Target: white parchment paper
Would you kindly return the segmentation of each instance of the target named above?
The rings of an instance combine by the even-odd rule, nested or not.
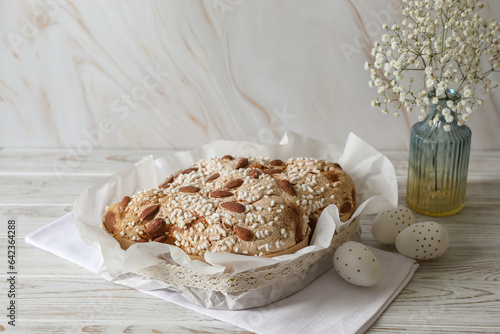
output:
[[[320,250],[328,247],[335,231],[340,231],[358,216],[376,213],[396,207],[398,196],[397,185],[394,167],[386,157],[352,133],[348,137],[345,148],[318,141],[298,134],[289,132],[284,136],[279,144],[265,145],[247,142],[229,141],[217,141],[189,151],[179,152],[155,159],[151,156],[146,157],[132,166],[116,173],[83,192],[74,203],[75,223],[80,236],[86,243],[99,245],[101,257],[99,275],[108,280],[138,289],[145,290],[168,288],[182,292],[183,287],[169,285],[164,282],[147,279],[134,273],[139,270],[165,261],[185,267],[197,272],[210,274],[225,273],[235,273],[267,266],[282,265],[304,254]],[[157,187],[171,174],[188,167],[200,159],[226,155],[227,154],[245,156],[268,156],[274,159],[286,159],[294,157],[312,157],[340,163],[342,167],[352,178],[357,188],[357,210],[349,221],[341,223],[336,206],[331,205],[324,210],[318,221],[311,245],[292,254],[271,258],[267,258],[221,253],[208,253],[204,256],[207,263],[191,260],[184,251],[175,246],[153,242],[136,244],[124,251],[115,239],[102,228],[102,218],[105,212],[105,207],[119,201],[126,195],[131,195],[143,189]]]

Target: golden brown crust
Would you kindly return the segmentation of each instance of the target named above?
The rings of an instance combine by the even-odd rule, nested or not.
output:
[[[274,257],[288,254],[292,254],[301,249],[308,246],[310,237],[312,230],[308,230],[307,234],[301,242],[285,250],[264,255],[264,257]],[[138,242],[123,238],[119,235],[114,237],[119,243],[122,249],[125,250]],[[204,261],[204,257],[195,255],[188,255],[191,260],[197,260]]]
[[[146,189],[107,208],[103,221],[104,228],[126,249],[136,242],[163,242],[178,246],[194,259],[202,259],[205,252],[224,252],[271,257],[290,253],[307,246],[311,230],[309,223],[314,223],[324,208],[332,203],[338,207],[341,220],[345,221],[351,217],[356,207],[356,192],[354,184],[348,174],[337,164],[310,158],[295,158],[284,161],[265,158],[227,157],[223,159],[214,158],[201,161],[169,178],[157,188]]]

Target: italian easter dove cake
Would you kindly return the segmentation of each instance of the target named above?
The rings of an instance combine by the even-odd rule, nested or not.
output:
[[[308,245],[317,220],[323,209],[332,204],[337,206],[341,221],[347,221],[356,209],[356,188],[351,178],[338,164],[318,159],[299,157],[284,161],[260,157],[234,157],[227,155],[221,158],[202,159],[190,167],[171,176],[156,188],[144,190],[129,196],[125,196],[123,200],[108,207],[103,219],[103,227],[126,249],[136,243],[159,242],[178,246],[192,258],[202,260],[205,252],[221,252],[268,257],[292,253]]]

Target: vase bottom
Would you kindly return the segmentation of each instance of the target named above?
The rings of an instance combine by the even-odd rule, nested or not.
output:
[[[428,211],[424,209],[416,207],[407,201],[408,206],[414,211],[422,214],[430,216],[439,217],[450,216],[458,213],[464,208],[465,204],[463,204],[459,207],[455,209],[447,211],[437,212]]]

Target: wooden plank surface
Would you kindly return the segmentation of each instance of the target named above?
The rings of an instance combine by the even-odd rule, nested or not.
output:
[[[17,218],[18,276],[18,318],[16,332],[24,333],[249,333],[241,329],[133,290],[106,282],[87,270],[25,243],[23,239],[26,235],[70,211],[75,198],[85,189],[107,176],[150,154],[156,157],[170,153],[163,150],[94,150],[86,156],[71,157],[67,150],[2,149],[0,153],[0,226],[5,226],[7,218]],[[459,214],[451,217],[435,218],[416,215],[417,221],[432,220],[443,224],[449,231],[451,242],[448,252],[436,260],[420,262],[420,267],[407,286],[367,332],[372,333],[426,332],[433,333],[500,333],[500,202],[500,152],[473,152],[470,164],[466,208]],[[398,176],[400,203],[404,203],[407,162],[407,152],[385,152],[394,164]],[[362,218],[362,243],[390,251],[395,251],[395,247],[380,244],[371,237],[370,228],[373,216]],[[69,160],[74,162],[62,177],[54,172],[54,165]],[[0,228],[0,254],[5,254],[7,247],[7,228]],[[0,280],[6,281],[6,261],[1,261]],[[12,332],[5,319],[0,324],[0,331]],[[0,307],[7,305],[6,293],[1,292]]]

